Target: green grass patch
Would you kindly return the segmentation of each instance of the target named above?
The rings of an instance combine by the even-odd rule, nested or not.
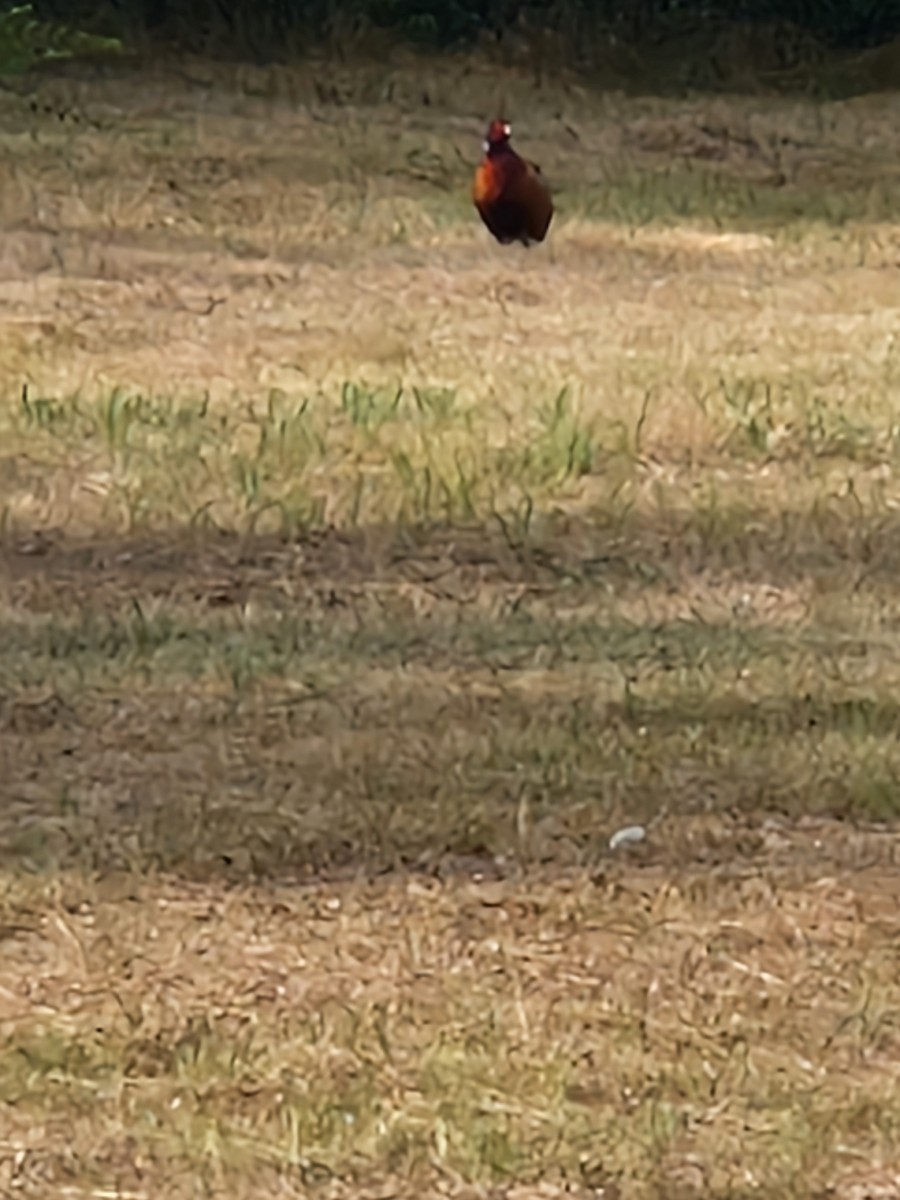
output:
[[[52,60],[68,59],[82,55],[118,54],[123,46],[119,39],[87,33],[63,24],[53,24],[37,19],[30,5],[19,5],[0,11],[0,73],[14,74],[26,71],[38,64]]]

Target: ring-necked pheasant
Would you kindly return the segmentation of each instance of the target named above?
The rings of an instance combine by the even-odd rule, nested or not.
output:
[[[519,241],[526,245],[544,240],[553,214],[553,206],[549,190],[543,179],[538,166],[521,158],[510,145],[511,127],[507,121],[496,119],[489,126],[484,146],[485,154],[476,171],[473,190],[474,203],[486,226],[496,239],[503,244]]]

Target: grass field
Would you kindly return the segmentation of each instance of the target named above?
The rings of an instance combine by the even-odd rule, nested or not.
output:
[[[830,104],[760,97],[660,100],[604,95],[451,61],[276,73],[207,67],[62,69],[0,91],[0,555],[0,939],[0,1192],[26,1197],[590,1198],[862,1200],[900,1196],[900,878],[894,821],[900,782],[900,416],[900,99],[893,93]],[[530,250],[494,246],[472,210],[468,190],[486,119],[501,102],[558,194],[549,242]],[[612,833],[645,823],[645,842],[611,852]]]

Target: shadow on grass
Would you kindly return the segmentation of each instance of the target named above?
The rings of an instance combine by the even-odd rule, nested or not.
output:
[[[292,539],[269,534],[246,536],[201,530],[168,534],[142,533],[85,540],[54,531],[27,537],[6,536],[0,544],[0,565],[9,583],[29,593],[29,610],[71,615],[73,607],[59,603],[67,594],[96,612],[134,598],[192,599],[213,608],[246,602],[256,589],[264,589],[265,606],[281,607],[293,589],[312,590],[325,603],[339,605],[347,588],[418,582],[448,596],[467,583],[532,586],[537,588],[682,586],[693,577],[731,571],[741,579],[785,588],[803,583],[830,585],[843,578],[854,585],[892,583],[900,572],[900,515],[892,510],[873,511],[852,497],[802,510],[751,509],[746,503],[649,515],[600,509],[584,517],[556,514],[535,517],[529,532],[520,537],[497,521],[486,525],[390,525],[312,531]]]
[[[0,638],[0,733],[5,771],[4,844],[7,860],[39,869],[74,863],[93,870],[153,866],[194,876],[269,877],[341,870],[440,869],[443,862],[591,864],[604,858],[610,833],[623,822],[777,812],[892,817],[900,772],[900,730],[890,596],[900,561],[900,520],[883,518],[877,528],[832,517],[824,527],[786,513],[779,530],[680,529],[676,520],[631,521],[627,530],[572,523],[515,547],[487,529],[369,530],[324,533],[299,541],[134,537],[79,544],[60,537],[2,548],[5,601]],[[731,602],[732,580],[772,590],[777,604],[764,614]],[[804,587],[823,598],[801,612],[778,609],[778,595]]]

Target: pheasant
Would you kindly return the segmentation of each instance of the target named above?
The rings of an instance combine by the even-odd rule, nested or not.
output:
[[[549,190],[538,166],[521,158],[510,145],[511,127],[507,121],[496,119],[489,126],[484,146],[485,154],[476,171],[473,190],[474,203],[488,230],[502,245],[520,241],[526,246],[544,240],[553,214],[553,206]]]

